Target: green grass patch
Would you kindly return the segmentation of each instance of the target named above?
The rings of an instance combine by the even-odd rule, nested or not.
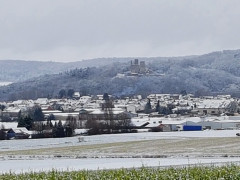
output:
[[[179,179],[184,180],[188,179],[195,180],[206,180],[204,179],[213,180],[217,180],[221,179],[228,180],[235,180],[240,179],[240,166],[235,165],[230,165],[218,167],[214,166],[201,166],[178,168],[159,169],[155,168],[149,168],[131,169],[109,170],[87,171],[86,170],[82,171],[77,171],[65,172],[57,171],[53,170],[49,172],[47,172],[33,173],[35,172],[18,174],[10,173],[0,175],[0,180],[7,180],[11,179],[22,180],[29,179],[27,180],[36,179],[46,179],[55,180],[59,179],[68,180],[93,180],[97,179],[110,180],[108,179],[120,180],[124,179],[129,180],[151,179],[162,180],[175,180]]]

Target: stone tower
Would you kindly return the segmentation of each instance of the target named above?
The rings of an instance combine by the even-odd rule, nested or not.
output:
[[[145,61],[140,61],[140,72],[138,72],[142,74],[146,73],[146,68]]]
[[[138,74],[140,71],[140,67],[138,59],[136,59],[132,62],[131,60],[131,73],[134,74]]]

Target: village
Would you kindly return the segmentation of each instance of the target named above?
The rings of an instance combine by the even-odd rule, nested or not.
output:
[[[239,99],[233,98],[229,95],[195,97],[191,94],[151,94],[144,98],[139,95],[119,99],[107,94],[94,96],[81,96],[79,92],[74,92],[72,98],[51,99],[45,98],[40,98],[36,100],[20,100],[9,102],[1,102],[0,116],[1,120],[0,124],[1,134],[4,134],[3,139],[41,138],[52,137],[61,137],[79,135],[107,134],[114,133],[160,132],[181,131],[195,131],[212,130],[239,129],[240,125],[239,103]],[[19,121],[29,112],[29,109],[38,107],[43,115],[33,122],[35,128],[26,126],[26,123],[21,126]],[[66,135],[53,135],[54,128],[61,126],[61,132]]]

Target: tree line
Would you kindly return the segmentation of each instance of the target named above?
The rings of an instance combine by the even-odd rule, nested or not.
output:
[[[33,106],[35,107],[29,109],[28,111],[23,114],[21,114],[18,120],[18,126],[16,127],[24,127],[27,129],[35,132],[32,136],[32,138],[47,138],[54,137],[52,138],[63,137],[68,137],[73,135],[76,127],[76,119],[70,116],[66,119],[66,123],[64,125],[60,119],[57,123],[55,120],[55,116],[51,113],[48,117],[44,117],[44,115],[40,106]],[[55,121],[54,123],[52,122]]]

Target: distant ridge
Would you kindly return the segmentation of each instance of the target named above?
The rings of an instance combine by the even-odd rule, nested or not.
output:
[[[226,50],[206,54],[198,56],[174,57],[137,58],[140,60],[144,60],[151,73],[162,74],[162,76],[118,76],[118,74],[127,74],[130,70],[130,61],[135,58],[105,58],[66,63],[23,61],[0,61],[1,77],[1,81],[10,81],[15,78],[15,83],[4,87],[0,87],[0,100],[31,99],[35,99],[39,97],[56,97],[61,89],[67,89],[71,88],[83,94],[101,94],[107,92],[116,96],[130,96],[136,94],[146,95],[152,93],[179,93],[183,90],[197,95],[214,94],[229,94],[240,97],[240,50]]]

